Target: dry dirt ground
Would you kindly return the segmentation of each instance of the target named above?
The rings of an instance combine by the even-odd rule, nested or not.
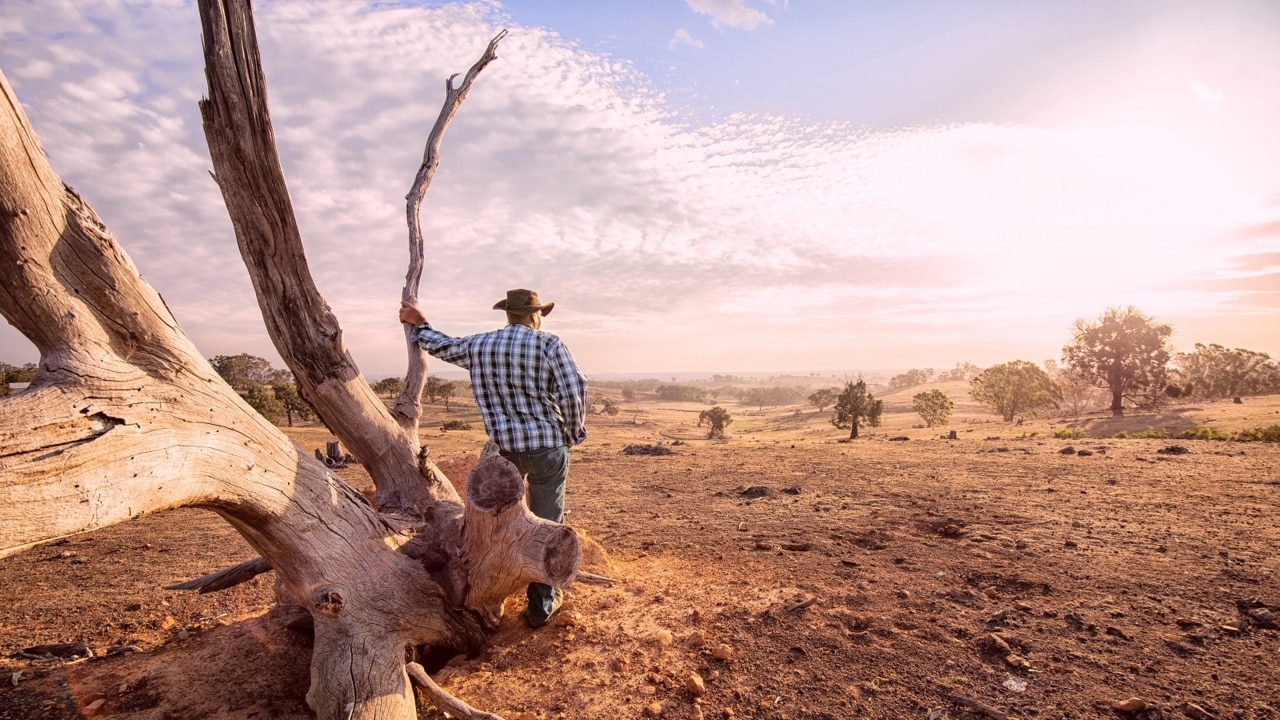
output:
[[[530,631],[519,618],[524,600],[513,596],[501,630],[479,657],[456,659],[435,675],[453,694],[510,720],[557,718],[1235,718],[1280,719],[1280,528],[1280,445],[1112,437],[1118,430],[1263,427],[1280,423],[1280,397],[1176,407],[1158,415],[1003,424],[964,406],[947,429],[916,428],[919,418],[891,402],[885,425],[850,443],[813,408],[763,409],[724,404],[735,417],[727,441],[708,441],[696,423],[699,404],[623,402],[623,413],[590,418],[591,439],[573,454],[567,520],[606,548],[610,564],[596,569],[618,583],[574,585],[564,611],[545,629]],[[252,550],[215,515],[188,508],[52,543],[0,562],[0,720],[35,718],[307,718],[309,635],[287,627],[272,606],[272,575],[205,597],[161,588],[252,557]],[[464,473],[483,443],[482,430],[441,432],[442,419],[479,420],[465,404],[424,424],[423,438],[447,474]],[[84,643],[84,656],[40,658],[39,644]],[[290,431],[305,450],[323,446],[328,434],[319,427]],[[665,456],[623,455],[626,444],[661,442],[674,452]],[[1053,429],[1090,429],[1091,439],[1053,440]],[[357,488],[369,483],[357,466],[342,473]],[[1133,712],[1114,707],[1133,697],[1148,705]]]

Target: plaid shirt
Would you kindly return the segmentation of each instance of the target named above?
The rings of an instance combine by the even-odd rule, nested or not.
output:
[[[498,330],[459,338],[449,337],[425,323],[414,329],[413,338],[423,349],[436,358],[469,370],[474,392],[489,438],[506,452],[521,452],[580,444],[585,438],[585,381],[567,349],[557,336],[522,325],[508,325]]]

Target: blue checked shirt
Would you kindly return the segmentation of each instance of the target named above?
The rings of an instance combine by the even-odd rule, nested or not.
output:
[[[567,349],[557,336],[522,325],[508,325],[498,330],[459,338],[449,337],[425,323],[416,327],[413,338],[423,349],[436,358],[469,370],[473,389],[489,438],[506,452],[521,452],[580,444],[585,438],[585,381]]]

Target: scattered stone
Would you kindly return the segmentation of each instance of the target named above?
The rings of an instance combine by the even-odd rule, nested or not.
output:
[[[996,633],[992,633],[988,635],[989,644],[998,651],[1007,655],[1012,653],[1012,649],[1003,637]]]
[[[1027,681],[1023,679],[1011,676],[1008,676],[1002,684],[1005,688],[1013,692],[1018,693],[1026,692],[1025,691],[1028,685]]]
[[[84,706],[84,709],[87,714],[92,714],[99,710],[106,702],[106,697],[100,697]]]
[[[1005,663],[1012,667],[1022,669],[1030,668],[1031,664],[1028,660],[1018,655],[1011,653],[1005,657]]]
[[[1074,447],[1068,446],[1063,448],[1058,451],[1061,454],[1069,455],[1077,452]]]
[[[788,543],[781,546],[785,550],[795,552],[805,552],[811,550],[813,546],[812,543],[806,542],[801,542],[797,543]]]
[[[739,495],[749,498],[759,498],[766,497],[773,494],[774,491],[770,488],[763,486],[751,486],[741,491]]]
[[[1275,611],[1256,597],[1237,599],[1237,609],[1244,618],[1257,627],[1265,629],[1275,629],[1280,627],[1280,620]]]
[[[733,664],[733,649],[728,645],[722,643],[712,650],[712,656],[716,659],[729,664]]]
[[[1183,707],[1183,711],[1186,715],[1194,720],[1215,720],[1216,715],[1210,712],[1204,708],[1196,704],[1187,702]]]
[[[686,679],[686,687],[694,697],[701,697],[705,692],[705,684],[703,679],[697,672],[691,672]]]
[[[905,436],[896,436],[889,438],[889,442],[904,442],[909,441],[909,437]]]
[[[165,616],[159,623],[159,630],[169,630],[177,625],[176,619],[171,616]]]
[[[640,455],[659,456],[672,455],[673,451],[668,447],[661,443],[651,445],[635,444],[630,444],[624,447],[621,454],[628,455]]]
[[[1189,454],[1190,450],[1183,446],[1177,445],[1172,445],[1156,451],[1157,454],[1174,455]]]
[[[797,495],[801,494],[802,490],[801,486],[797,484],[784,488],[781,492],[791,495]]]
[[[648,717],[661,717],[664,712],[663,704],[658,701],[653,701],[646,706],[645,713]]]
[[[1094,454],[1091,450],[1083,449],[1077,452],[1077,456],[1082,457],[1086,457],[1091,456]]]
[[[1127,699],[1116,703],[1112,706],[1116,711],[1128,713],[1139,712],[1153,708],[1153,704],[1145,700],[1135,697],[1131,697]]]
[[[668,629],[660,628],[651,635],[650,640],[655,644],[662,646],[670,646],[674,640],[673,634]]]

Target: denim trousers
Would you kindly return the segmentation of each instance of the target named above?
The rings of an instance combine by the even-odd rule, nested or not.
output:
[[[501,451],[501,455],[514,464],[520,473],[526,477],[528,506],[533,514],[540,518],[557,522],[563,522],[565,498],[565,489],[570,459],[570,452],[567,446],[554,447],[522,452]],[[555,611],[560,592],[545,584],[531,583],[527,589],[530,617],[545,618]]]

